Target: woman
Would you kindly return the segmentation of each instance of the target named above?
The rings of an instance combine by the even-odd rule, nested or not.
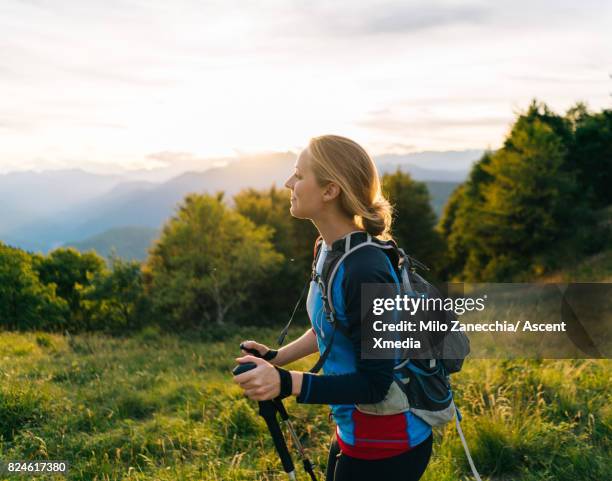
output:
[[[254,341],[247,341],[244,346],[258,351],[265,359],[247,355],[237,359],[239,363],[254,362],[258,367],[234,378],[249,398],[260,401],[293,394],[299,403],[330,404],[336,427],[336,436],[330,447],[326,479],[332,481],[386,479],[413,481],[420,479],[431,456],[432,435],[430,426],[410,412],[386,415],[368,414],[356,406],[378,404],[387,396],[393,383],[394,360],[361,360],[361,283],[397,283],[397,276],[389,260],[382,250],[374,246],[366,246],[355,251],[342,262],[331,287],[335,294],[332,299],[336,321],[346,328],[336,333],[334,343],[323,366],[324,375],[284,370],[279,367],[318,351],[323,353],[333,328],[326,322],[319,287],[312,281],[306,306],[313,326],[298,339],[277,351]],[[299,156],[293,174],[284,185],[291,190],[291,216],[312,220],[323,240],[316,266],[319,275],[327,252],[351,242],[354,237],[369,235],[388,239],[391,225],[391,207],[381,192],[380,181],[375,165],[363,148],[347,138],[331,135],[314,138]]]

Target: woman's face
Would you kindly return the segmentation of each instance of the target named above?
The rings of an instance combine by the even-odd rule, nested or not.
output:
[[[320,186],[317,182],[313,171],[310,166],[310,154],[308,148],[302,151],[297,160],[295,167],[295,171],[292,176],[287,179],[284,186],[291,190],[291,204],[290,211],[291,215],[297,218],[308,219],[313,219],[316,215],[323,207],[323,203],[325,188]]]

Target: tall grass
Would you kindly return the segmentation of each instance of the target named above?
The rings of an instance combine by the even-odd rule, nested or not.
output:
[[[37,333],[0,333],[0,458],[4,460],[31,459],[65,459],[71,463],[68,480],[267,480],[286,479],[254,403],[244,398],[229,376],[240,339],[256,337],[272,344],[275,331],[243,328],[230,335],[201,339],[162,335],[150,328],[139,335],[124,339],[90,335],[70,337]],[[470,360],[454,380],[457,401],[464,417],[463,425],[476,463],[487,481],[612,480],[610,361],[498,361]],[[434,454],[424,480],[453,481],[469,479],[469,469],[453,425],[435,433]],[[325,406],[304,406],[287,403],[303,440],[322,475],[331,428]],[[295,367],[306,368],[310,363],[304,360]]]

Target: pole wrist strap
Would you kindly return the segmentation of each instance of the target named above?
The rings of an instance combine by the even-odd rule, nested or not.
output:
[[[270,349],[261,357],[265,360],[268,361],[270,361],[275,358],[278,354],[278,350]]]
[[[280,378],[280,393],[278,397],[281,399],[288,397],[292,394],[292,378],[290,372],[284,369],[275,366],[275,367],[279,374]]]

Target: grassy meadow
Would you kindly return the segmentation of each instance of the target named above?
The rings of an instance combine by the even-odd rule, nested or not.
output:
[[[33,459],[62,459],[71,462],[68,480],[267,480],[286,479],[254,402],[245,399],[229,377],[240,340],[255,337],[272,344],[277,330],[227,328],[226,334],[180,337],[149,328],[129,338],[115,338],[98,335],[63,336],[44,333],[0,333],[0,460]],[[464,416],[463,426],[477,466],[486,481],[612,480],[610,360],[552,361],[498,361],[470,360],[454,380],[456,398]],[[435,433],[434,454],[424,480],[429,481],[470,480],[467,462],[453,425]],[[332,430],[326,406],[297,406],[289,402],[290,413],[322,477],[328,443]],[[294,367],[308,367],[311,360],[305,360]],[[307,477],[298,467],[299,480]],[[298,326],[292,333],[297,336],[301,330]]]

